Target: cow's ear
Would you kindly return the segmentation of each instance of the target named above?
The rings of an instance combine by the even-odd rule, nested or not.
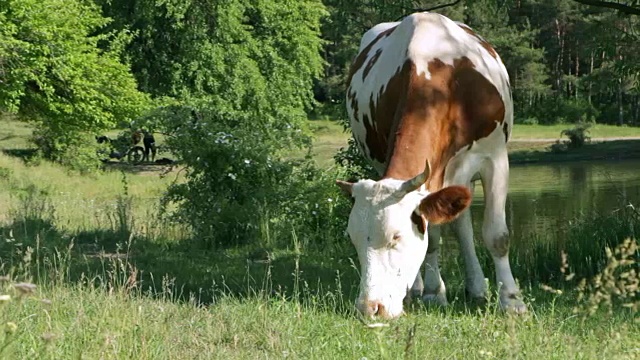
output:
[[[352,193],[353,183],[340,180],[336,180],[336,186],[337,184],[340,188],[343,194],[350,197],[352,196]]]
[[[470,205],[472,200],[470,191],[465,186],[450,186],[430,194],[422,200],[419,206],[420,214],[430,223],[436,225],[446,223],[452,221],[463,211]]]

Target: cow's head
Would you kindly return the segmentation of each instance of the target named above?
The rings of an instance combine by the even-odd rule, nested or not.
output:
[[[338,180],[337,183],[343,191],[351,195],[355,200],[348,222],[348,233],[357,251],[361,267],[360,293],[355,306],[365,316],[372,317],[376,315],[385,318],[395,318],[403,313],[403,300],[414,281],[425,257],[428,245],[427,224],[441,224],[451,221],[471,204],[471,196],[469,190],[461,186],[450,186],[429,194],[423,187],[428,171],[428,165],[424,172],[413,179],[405,181],[392,179],[384,179],[379,181],[363,180],[353,183]]]

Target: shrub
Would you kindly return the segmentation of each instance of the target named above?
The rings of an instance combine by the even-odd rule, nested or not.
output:
[[[580,123],[572,128],[562,130],[559,136],[567,136],[569,140],[568,145],[569,148],[579,148],[583,146],[587,142],[591,139],[588,135],[591,124],[584,123]]]
[[[175,107],[167,109],[169,121],[174,124],[182,122],[166,140],[169,147],[189,167],[185,169],[187,181],[170,187],[164,202],[179,203],[179,209],[172,214],[182,222],[189,224],[200,244],[206,247],[225,247],[251,244],[263,247],[288,247],[296,236],[307,244],[324,244],[340,237],[344,229],[347,216],[334,216],[347,200],[338,197],[338,189],[334,185],[336,174],[319,170],[310,158],[292,159],[288,157],[290,145],[309,146],[309,138],[293,126],[284,126],[275,135],[269,128],[248,125],[254,123],[249,115],[241,112],[222,114],[214,109],[204,106],[195,119],[191,117],[191,107]]]

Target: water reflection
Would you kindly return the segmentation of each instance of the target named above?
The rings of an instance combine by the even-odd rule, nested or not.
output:
[[[512,234],[512,240],[516,248],[523,246],[522,242],[531,241],[562,241],[568,224],[580,215],[595,212],[608,212],[629,203],[640,204],[640,160],[608,162],[584,162],[512,166],[510,176],[510,189],[507,201],[507,221]],[[474,202],[472,206],[472,216],[477,244],[481,244],[481,226],[484,204],[481,183],[477,182]],[[450,230],[445,233],[445,241],[456,248]]]

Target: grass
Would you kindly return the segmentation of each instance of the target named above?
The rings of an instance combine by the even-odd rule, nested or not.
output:
[[[323,167],[329,167],[333,165],[333,157],[338,150],[343,147],[346,147],[349,137],[351,136],[349,132],[345,132],[343,126],[336,121],[326,120],[313,120],[308,123],[314,137],[313,146],[313,155],[319,165]]]
[[[493,296],[486,307],[476,307],[464,301],[463,280],[456,255],[442,259],[452,305],[442,310],[413,303],[402,318],[380,328],[366,328],[357,318],[353,306],[358,284],[357,256],[345,237],[345,247],[339,251],[312,252],[303,248],[277,249],[264,254],[252,248],[205,250],[192,244],[188,231],[167,221],[158,214],[158,196],[177,175],[161,178],[157,172],[127,173],[112,171],[82,177],[46,162],[27,163],[9,154],[0,154],[0,276],[0,296],[0,314],[0,358],[13,359],[37,358],[48,359],[215,359],[280,358],[326,359],[469,358],[640,358],[640,323],[633,320],[638,315],[614,302],[613,307],[602,306],[593,315],[585,312],[574,313],[578,293],[569,287],[561,294],[540,289],[542,275],[530,271],[522,287],[531,311],[527,316],[513,317],[499,312]],[[313,122],[318,143],[331,144],[338,129],[335,123]],[[516,266],[540,266],[541,271],[557,271],[545,268],[543,249],[532,259]],[[16,282],[33,282],[38,286],[32,294],[23,294]],[[571,255],[587,259],[590,252],[573,246],[567,248]],[[586,229],[570,242],[587,241],[593,229]],[[20,147],[20,135],[3,140]],[[605,221],[593,223],[608,230],[614,226]],[[19,135],[25,129],[11,124]]]
[[[2,125],[0,128],[0,148],[5,149],[25,149],[29,147],[28,141],[32,131],[32,127],[25,123],[3,114],[0,114],[0,121]]]
[[[113,287],[104,284],[96,286],[61,285],[39,289],[39,297],[46,296],[49,305],[45,305],[37,298],[27,298],[18,303],[5,305],[4,311],[11,310],[17,328],[14,333],[5,335],[5,341],[14,340],[4,351],[5,358],[196,359],[243,359],[268,358],[327,359],[470,358],[536,358],[554,359],[577,358],[638,358],[637,326],[623,317],[613,317],[605,321],[581,320],[560,304],[538,307],[533,314],[520,318],[502,315],[493,310],[473,312],[450,309],[444,311],[419,308],[389,326],[378,329],[367,329],[352,316],[328,310],[333,302],[323,299],[296,301],[277,296],[269,297],[258,295],[243,298],[221,295],[215,303],[205,306],[172,300],[169,293],[166,298],[153,299],[136,290],[127,292],[123,287]]]

